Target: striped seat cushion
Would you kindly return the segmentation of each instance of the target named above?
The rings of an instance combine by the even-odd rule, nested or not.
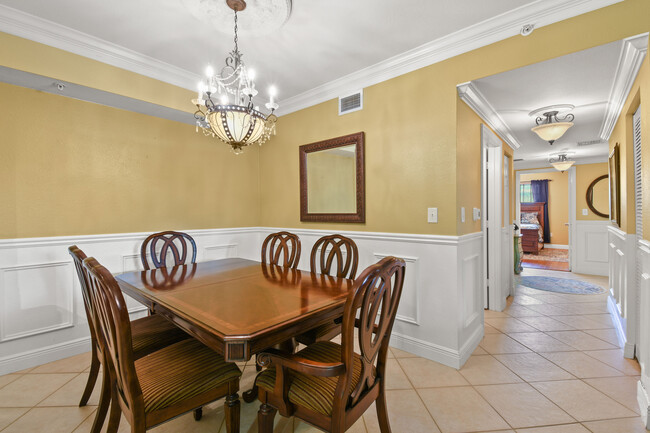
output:
[[[291,382],[288,394],[289,402],[326,415],[331,415],[332,411],[335,391],[340,377],[319,377],[291,371]],[[341,346],[335,343],[327,341],[325,342],[316,342],[296,354],[309,360],[332,363],[341,361]],[[263,388],[269,392],[273,392],[275,384],[276,373],[275,368],[271,367],[260,373],[256,379],[256,385]],[[355,353],[351,389],[355,388],[360,379],[362,366],[359,356]]]
[[[191,337],[189,335],[169,321],[158,315],[150,316],[135,320],[131,322],[132,338],[132,342],[134,353],[136,359],[175,343]]]
[[[211,390],[241,376],[241,372],[236,364],[225,362],[223,357],[195,339],[187,339],[167,347],[140,359],[134,362],[142,391],[146,413],[167,408],[177,403]]]

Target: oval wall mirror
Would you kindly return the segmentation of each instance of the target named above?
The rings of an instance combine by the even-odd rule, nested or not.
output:
[[[608,209],[608,188],[609,186],[607,180],[609,175],[602,175],[591,182],[591,183],[587,189],[586,198],[587,205],[594,214],[603,218],[609,218],[609,214],[598,210],[599,209]]]

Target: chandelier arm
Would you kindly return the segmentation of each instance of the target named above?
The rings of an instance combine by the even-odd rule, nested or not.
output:
[[[555,118],[556,122],[572,122],[574,119],[574,115],[570,113],[564,116],[565,117],[558,118],[556,114]]]
[[[536,119],[536,124],[539,125],[546,123],[545,121],[547,118],[548,117],[544,117],[538,116]]]

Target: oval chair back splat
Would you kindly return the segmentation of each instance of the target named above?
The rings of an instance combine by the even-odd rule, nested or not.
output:
[[[351,239],[337,234],[321,237],[314,245],[311,252],[310,267],[311,272],[316,273],[351,279],[355,278],[358,265],[358,249],[355,242]],[[334,264],[336,267],[336,272],[332,272]]]
[[[273,233],[266,237],[262,245],[261,256],[262,263],[268,263],[291,268],[297,268],[300,259],[301,249],[301,242],[297,235],[287,232]]]
[[[197,248],[194,239],[186,233],[173,231],[162,231],[164,232],[154,233],[146,238],[141,247],[141,259],[145,270],[150,270],[151,267],[156,268],[167,267],[167,259],[170,252],[174,262],[172,266],[181,265],[186,263],[189,255],[191,253],[190,263],[196,263]],[[163,243],[159,250],[158,243]]]

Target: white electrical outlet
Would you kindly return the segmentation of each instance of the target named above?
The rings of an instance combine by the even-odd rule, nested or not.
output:
[[[582,209],[582,215],[587,216],[588,214],[588,210],[586,209]]]
[[[465,221],[465,208],[463,207],[461,207],[461,222],[464,223]]]
[[[473,208],[473,220],[476,221],[480,220],[481,218],[481,209],[477,208]]]
[[[436,208],[428,208],[428,219],[427,217],[428,223],[437,223],[438,221],[438,209]]]

